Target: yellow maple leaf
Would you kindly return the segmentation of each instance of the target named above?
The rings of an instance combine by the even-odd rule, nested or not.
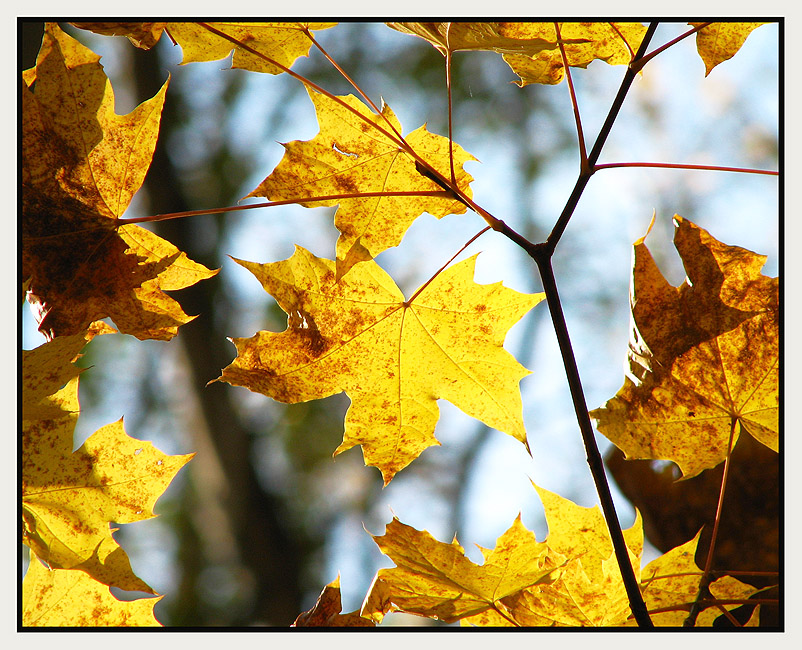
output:
[[[120,601],[111,594],[108,585],[96,581],[81,571],[48,568],[31,552],[30,563],[22,584],[22,611],[21,622],[24,627],[119,627],[162,626],[153,614],[154,605],[163,597],[141,598],[130,601]]]
[[[631,295],[632,327],[629,356],[630,373],[617,395],[590,415],[597,420],[599,430],[631,458],[665,459],[675,461],[686,478],[719,464],[727,455],[731,431],[734,443],[743,430],[776,452],[778,448],[778,357],[779,298],[777,278],[768,278],[759,272],[766,258],[743,248],[723,245],[697,226],[677,215],[675,243],[688,273],[687,281],[675,289],[662,277],[641,237],[635,244]]]
[[[425,531],[419,531],[402,523],[396,517],[386,528],[385,536],[373,536],[379,548],[396,564],[396,568],[379,570],[364,601],[360,614],[379,623],[388,611],[402,611],[449,622],[491,611],[504,620],[507,609],[500,603],[505,597],[531,585],[552,582],[559,567],[546,556],[546,545],[536,541],[534,534],[523,526],[519,516],[512,525],[498,540],[494,549],[481,549],[484,557],[483,565],[476,565],[466,557],[456,538],[449,544],[438,541]]]
[[[563,567],[554,582],[526,588],[502,600],[516,624],[523,626],[606,626],[623,625],[630,612],[629,602],[604,517],[598,507],[586,508],[576,505],[569,500],[535,485],[543,503],[549,531],[545,543],[553,563],[561,563]],[[624,531],[624,537],[636,577],[639,573],[643,542],[642,523],[638,515],[632,527]],[[478,619],[468,619],[466,623],[477,625],[498,624]]]
[[[630,606],[606,523],[598,507],[585,508],[535,485],[544,506],[549,531],[545,542],[551,563],[562,567],[552,582],[526,587],[502,599],[501,603],[506,609],[506,617],[490,610],[464,618],[461,624],[479,626],[524,626],[541,627],[564,626],[632,626],[636,624],[630,612]],[[676,626],[682,624],[699,589],[702,572],[695,563],[694,557],[699,536],[654,560],[641,570],[640,563],[643,551],[642,520],[636,510],[636,519],[632,527],[623,531],[633,568],[648,610],[658,610],[650,616],[656,626]],[[725,575],[711,585],[711,591],[718,598],[747,598],[758,590]],[[721,611],[715,606],[702,610],[696,626],[709,626]],[[725,605],[730,610],[739,605]]]
[[[375,627],[375,622],[361,616],[358,611],[342,614],[340,587],[339,575],[334,581],[325,586],[313,608],[299,615],[291,627]]]
[[[21,354],[22,366],[20,381],[22,400],[22,419],[27,420],[60,417],[66,414],[58,404],[51,404],[49,398],[71,379],[78,376],[82,370],[72,363],[77,359],[82,348],[96,335],[117,332],[102,321],[93,323],[85,332],[71,336],[61,337],[45,343],[32,350],[23,350]]]
[[[167,83],[156,95],[122,117],[114,112],[114,94],[97,55],[61,31],[55,23],[47,24],[36,66],[23,73],[22,104],[22,274],[29,281],[28,299],[37,310],[40,330],[50,337],[78,334],[93,321],[111,316],[121,331],[141,338],[170,339],[181,324],[192,320],[163,291],[183,288],[217,273],[193,262],[166,241],[135,225],[118,226],[117,218],[122,215],[143,181],[153,155]]]
[[[598,22],[568,23],[559,23],[560,35],[564,42],[565,56],[570,66],[585,68],[594,60],[601,60],[611,65],[628,65],[640,45],[647,28],[639,23],[614,23]],[[543,51],[533,56],[526,56],[518,54],[504,54],[504,60],[522,80],[517,84],[522,87],[532,83],[548,84],[552,85],[560,82],[565,74],[564,63],[560,49]],[[553,23],[541,23],[544,37],[556,38],[556,33]]]
[[[656,626],[669,627],[681,627],[688,615],[691,606],[698,594],[702,571],[696,564],[694,560],[700,535],[697,534],[694,539],[667,552],[647,565],[641,572],[641,591],[653,622]],[[730,576],[723,576],[710,584],[709,588],[715,599],[746,599],[759,590]],[[698,615],[695,623],[695,627],[710,627],[722,612],[718,605],[707,605]],[[734,604],[725,604],[720,606],[730,611],[740,605]],[[635,625],[634,620],[628,620],[627,625]]]
[[[182,64],[224,59],[234,50],[232,67],[276,75],[285,72],[282,68],[255,55],[247,49],[206,28],[205,24],[246,46],[289,69],[297,58],[308,55],[312,42],[303,29],[320,30],[332,27],[337,23],[272,22],[260,23],[211,22],[204,24],[193,22],[172,22],[167,25],[168,34],[182,47],[183,55]]]
[[[412,22],[388,22],[388,26],[398,31],[418,36],[429,42],[442,53],[475,50],[488,50],[503,54],[512,53],[533,56],[544,50],[558,50],[558,43],[552,23],[549,31],[549,23],[484,22],[479,23],[463,22],[416,23]]]
[[[298,246],[290,259],[265,265],[235,260],[253,273],[288,315],[288,329],[281,333],[261,332],[248,339],[233,339],[238,355],[218,379],[290,403],[316,399],[345,391],[352,400],[346,417],[344,438],[334,455],[361,444],[366,464],[380,468],[386,484],[428,446],[439,444],[433,434],[439,415],[437,398],[447,399],[467,414],[527,444],[518,382],[529,373],[502,346],[507,330],[544,297],[522,294],[497,284],[479,285],[473,282],[474,257],[449,267],[408,302],[393,281],[374,261],[362,263],[337,282],[334,262],[319,258]]]
[[[705,76],[709,75],[713,68],[719,64],[733,57],[742,46],[751,32],[758,27],[767,23],[731,22],[715,22],[697,31],[696,40],[697,50],[705,65]],[[704,23],[693,22],[688,25],[697,26]]]
[[[558,41],[562,41],[569,66],[585,67],[596,58],[612,65],[628,65],[647,29],[640,23],[610,23],[602,22],[560,23],[560,40],[553,22],[531,23],[387,23],[396,30],[423,37],[442,52],[465,50],[491,50],[502,54],[505,61],[520,78],[518,85],[522,87],[531,83],[558,84],[564,76],[564,64]]]
[[[112,537],[111,522],[128,523],[154,517],[153,506],[177,472],[194,455],[166,456],[151,444],[128,437],[120,421],[98,429],[77,451],[73,452],[73,434],[79,411],[77,392],[78,377],[72,377],[65,387],[47,398],[49,411],[35,411],[35,418],[22,420],[22,497],[23,541],[52,568],[81,569],[98,581],[125,589],[153,592],[148,586],[133,574],[127,557]],[[45,345],[60,343],[58,339]]]
[[[276,169],[246,197],[264,197],[272,200],[299,199],[299,203],[307,207],[340,205],[335,214],[335,224],[341,234],[336,244],[337,276],[341,277],[358,262],[369,260],[388,248],[397,246],[414,220],[426,211],[437,218],[465,212],[465,205],[451,198],[424,196],[358,196],[320,201],[302,201],[305,197],[384,192],[440,191],[440,186],[419,172],[414,159],[399,146],[389,125],[401,134],[401,125],[390,107],[384,104],[380,117],[353,95],[333,99],[309,88],[309,94],[315,106],[320,132],[312,140],[284,143],[285,153]],[[429,132],[424,125],[404,137],[406,142],[419,156],[447,178],[450,174],[448,139]],[[455,175],[458,187],[471,197],[469,183],[474,179],[461,167],[465,162],[475,159],[455,143],[453,149]]]

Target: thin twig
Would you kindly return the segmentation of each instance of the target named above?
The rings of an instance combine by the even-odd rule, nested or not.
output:
[[[188,217],[212,214],[219,214],[254,209],[296,204],[371,197],[412,196],[422,196],[451,198],[453,194],[449,191],[437,190],[429,191],[422,190],[418,191],[393,191],[361,192],[357,194],[337,194],[306,197],[299,197],[290,199],[271,201],[245,205],[187,211],[142,217],[117,219],[117,225],[125,225],[141,223],[156,222]]]
[[[361,88],[333,58],[327,52],[314,37],[311,31],[307,26],[303,26],[302,30],[312,42],[313,44],[335,68],[351,85],[370,106],[376,115],[383,118],[388,125],[401,141],[405,141],[402,135],[371,99]]]
[[[595,167],[607,138],[610,132],[637,73],[636,68],[638,62],[643,55],[657,27],[657,23],[653,22],[648,27],[635,58],[625,74],[618,92],[612,104],[604,123],[588,156],[587,166],[581,171],[574,188],[563,210],[547,240],[546,246],[552,252],[562,235],[590,178],[595,171]]]
[[[576,96],[569,64],[560,32],[559,23],[555,21],[554,25],[565,72],[567,82],[576,124],[580,157],[580,169],[585,169],[587,162],[587,154],[585,140]]]
[[[426,287],[447,267],[451,264],[456,257],[463,252],[466,248],[483,234],[489,230],[491,226],[487,226],[472,237],[439,269],[411,296],[409,300],[405,301],[405,306],[409,306]]]
[[[727,167],[723,166],[692,164],[670,163],[644,162],[625,162],[621,163],[607,163],[594,165],[596,171],[604,169],[632,167],[645,168],[643,167],[656,168],[681,169],[735,172],[768,175],[779,175],[778,171],[749,168]]]
[[[587,459],[599,497],[633,615],[639,626],[645,628],[654,627],[649,615],[629,558],[629,554],[606,477],[602,457],[595,441],[594,432],[590,420],[580,377],[561,304],[551,264],[551,256],[542,254],[535,257],[540,274],[563,361],[577,418],[586,452]]]
[[[710,22],[706,22],[694,27],[681,35],[658,48],[654,51],[638,59],[637,64],[634,68],[636,72],[643,68],[649,61],[662,52],[684,39],[703,29],[711,24]]]
[[[649,615],[629,558],[629,554],[606,477],[602,458],[596,443],[575,358],[559,296],[551,262],[555,248],[572,215],[588,181],[593,173],[594,167],[636,74],[631,64],[625,74],[620,87],[597,138],[572,192],[562,212],[546,242],[542,244],[527,243],[524,248],[538,266],[564,365],[571,395],[587,456],[587,460],[599,497],[633,615],[639,626],[645,628],[654,627]],[[653,22],[648,28],[638,50],[635,61],[643,55],[659,23]]]
[[[445,59],[446,67],[446,74],[448,121],[448,136],[449,154],[450,170],[452,185],[456,186],[456,181],[453,156],[453,131],[452,108],[452,95],[451,76],[452,54],[450,49],[446,51]]]
[[[731,417],[731,426],[727,454],[725,458],[716,512],[709,546],[702,577],[699,584],[696,601],[682,627],[693,627],[701,608],[698,604],[708,590],[709,584],[713,581],[712,567],[716,543],[721,517],[731,461],[731,457],[735,438],[735,432],[738,421],[736,417]]]

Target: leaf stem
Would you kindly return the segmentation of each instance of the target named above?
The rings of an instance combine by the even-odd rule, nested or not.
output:
[[[366,116],[337,96],[310,80],[246,44],[204,22],[197,23],[214,34],[232,43],[238,47],[277,67],[289,75],[334,101],[367,123],[394,142],[405,151],[417,158],[417,156],[402,136],[390,132],[372,121]]]
[[[580,377],[562,308],[552,267],[550,254],[538,254],[534,259],[538,266],[565,369],[577,419],[586,451],[587,459],[599,497],[633,615],[639,626],[645,628],[653,627],[629,558],[629,554],[619,522],[606,476],[602,457],[597,446],[585,399]]]
[[[453,157],[453,127],[452,104],[452,81],[451,77],[452,53],[449,48],[445,53],[446,75],[448,122],[448,132],[449,154],[451,181],[453,186],[456,186],[456,180]]]
[[[370,197],[407,196],[423,196],[452,198],[451,191],[437,190],[428,191],[420,190],[418,191],[383,191],[325,195],[270,201],[240,206],[234,206],[178,212],[142,217],[116,219],[118,225],[125,225],[160,221],[211,214],[219,214],[253,209],[295,204]]]
[[[395,134],[401,141],[406,142],[402,135],[369,97],[361,88],[333,58],[327,52],[314,37],[311,31],[307,26],[303,26],[302,30],[307,36],[313,44],[335,68],[352,86],[372,109],[377,116],[382,117]]]
[[[635,58],[626,71],[618,92],[611,106],[604,123],[588,156],[587,163],[581,170],[573,190],[563,210],[547,240],[546,245],[549,250],[553,252],[566,227],[587,184],[596,169],[596,165],[603,147],[616,119],[638,70],[643,66],[637,65],[643,55],[657,27],[658,22],[652,22],[649,26],[639,48]]]
[[[417,290],[404,304],[407,308],[423,290],[447,267],[451,264],[456,257],[463,252],[466,248],[483,234],[491,229],[488,225],[472,237],[439,269],[422,285]]]
[[[731,419],[731,427],[727,454],[725,460],[714,523],[704,569],[697,594],[696,601],[682,627],[693,627],[701,609],[700,604],[704,595],[708,592],[708,588],[713,579],[712,568],[716,542],[723,508],[723,504],[731,461],[731,457],[735,439],[735,432],[738,420],[734,415]]]
[[[562,39],[558,22],[554,22],[555,31],[563,63],[571,101],[573,109],[577,131],[579,151],[580,155],[580,169],[585,169],[587,162],[587,154],[585,140],[576,96],[570,68]]]
[[[595,165],[595,170],[629,167],[641,167],[679,169],[683,169],[734,172],[768,175],[779,175],[778,171],[756,169],[752,168],[727,167],[723,166],[693,164],[671,163],[645,162],[623,162],[621,163],[607,163]]]

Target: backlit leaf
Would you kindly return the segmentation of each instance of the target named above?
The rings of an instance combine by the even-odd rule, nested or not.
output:
[[[719,64],[733,57],[742,46],[751,32],[758,27],[767,23],[729,22],[714,22],[697,32],[696,38],[697,50],[705,65],[705,76],[709,75],[713,68]],[[694,22],[688,24],[694,27],[704,23]]]
[[[464,555],[464,550],[455,539],[451,544],[439,542],[428,533],[405,525],[395,518],[387,525],[385,535],[373,537],[379,547],[396,564],[396,568],[379,570],[362,607],[361,615],[380,622],[388,611],[403,611],[449,622],[488,611],[503,615],[505,608],[497,603],[504,597],[531,585],[553,581],[556,566],[546,558],[546,544],[536,542],[535,535],[524,527],[518,517],[508,531],[499,538],[493,550],[483,549],[484,563],[477,566]]]
[[[585,508],[535,485],[543,502],[549,531],[544,543],[547,547],[549,562],[560,567],[554,580],[526,587],[501,599],[496,609],[465,617],[461,624],[474,626],[579,627],[631,626],[635,624],[606,523],[598,506]],[[640,563],[643,551],[643,534],[641,516],[636,513],[636,519],[632,527],[623,531],[631,562],[648,610],[665,610],[653,614],[652,619],[656,626],[680,626],[688,613],[689,605],[696,598],[702,574],[694,559],[698,537],[654,560],[641,570]],[[755,588],[726,576],[711,584],[711,591],[719,598],[745,598],[756,592]],[[707,606],[697,620],[697,626],[709,626],[720,612],[717,606]],[[725,605],[730,610],[738,605]]]
[[[43,344],[32,350],[21,351],[22,367],[20,382],[22,401],[22,419],[27,420],[61,417],[66,414],[58,404],[51,403],[49,397],[53,395],[71,379],[78,376],[82,370],[72,363],[77,359],[82,348],[96,335],[116,332],[113,328],[100,321],[92,324],[88,330],[80,334],[57,338]]]
[[[565,56],[570,66],[585,68],[594,60],[601,60],[610,65],[628,65],[637,51],[646,32],[646,27],[639,23],[618,23],[592,22],[574,23],[560,23],[560,35],[564,42]],[[544,51],[532,56],[525,56],[517,54],[504,54],[504,60],[522,80],[517,84],[522,87],[531,83],[556,84],[562,80],[565,74],[562,53],[558,49]],[[556,32],[553,23],[541,23],[544,38],[556,38]]]
[[[315,107],[320,130],[313,140],[285,143],[285,153],[278,166],[248,197],[263,197],[276,200],[370,192],[390,192],[441,191],[440,186],[416,170],[416,161],[395,142],[390,124],[401,134],[401,125],[388,105],[383,106],[381,116],[376,115],[358,99],[351,95],[334,99],[310,89],[309,93]],[[298,203],[307,207],[340,205],[335,214],[335,224],[341,234],[337,243],[337,274],[340,278],[358,262],[369,260],[388,248],[398,245],[412,222],[425,211],[438,218],[465,212],[465,206],[451,197],[411,196],[355,197]],[[448,139],[429,132],[424,125],[405,137],[409,146],[446,178],[450,178],[449,150]],[[457,185],[470,197],[469,183],[474,179],[461,168],[465,162],[475,159],[455,143],[453,149]],[[384,129],[384,134],[371,125]]]
[[[374,627],[375,623],[371,620],[364,618],[357,611],[342,615],[339,575],[333,582],[325,586],[314,607],[310,610],[299,615],[291,627]]]
[[[136,599],[131,601],[120,601],[111,594],[108,586],[93,579],[81,571],[61,569],[48,569],[32,552],[29,566],[22,584],[22,626],[27,627],[125,627],[162,626],[153,614],[153,607],[162,597]]]
[[[145,178],[155,146],[167,83],[155,97],[143,103],[126,116],[114,113],[114,94],[96,55],[60,30],[56,24],[48,22],[36,66],[23,73],[22,168],[22,274],[29,282],[28,299],[35,308],[40,331],[49,337],[79,334],[93,321],[111,316],[121,332],[141,338],[169,339],[177,333],[178,326],[191,320],[163,290],[181,289],[217,273],[195,263],[171,245],[135,224],[118,227],[117,222]]]
[[[689,613],[690,605],[697,597],[702,571],[696,564],[694,558],[696,554],[699,537],[698,533],[695,538],[686,543],[671,550],[648,564],[641,572],[641,591],[653,622],[656,626],[681,627]],[[757,588],[739,581],[729,576],[724,576],[710,584],[709,590],[714,597],[721,600],[732,599],[745,599],[757,592]],[[703,607],[696,620],[696,627],[710,627],[722,612],[716,604]],[[740,605],[734,604],[724,604],[720,606],[730,611]],[[627,625],[635,625],[634,620],[628,620]]]
[[[675,289],[661,275],[641,238],[635,245],[631,295],[632,319],[629,359],[630,374],[616,396],[591,413],[603,433],[630,458],[665,459],[675,461],[687,478],[718,464],[726,457],[731,430],[735,425],[735,440],[743,430],[776,452],[778,448],[778,355],[779,297],[777,279],[759,274],[766,258],[739,247],[724,245],[690,222],[675,215],[675,243],[688,273],[687,281]]]
[[[344,391],[352,400],[346,417],[344,439],[335,454],[361,444],[366,464],[380,468],[386,484],[427,447],[438,444],[433,432],[439,416],[437,398],[447,399],[464,412],[526,444],[518,382],[529,373],[502,347],[507,330],[544,297],[521,294],[499,284],[479,285],[473,282],[475,256],[445,269],[409,303],[392,280],[374,261],[359,264],[337,282],[334,262],[318,258],[298,246],[290,259],[265,265],[235,260],[253,273],[288,315],[288,329],[282,333],[260,332],[248,339],[233,339],[238,355],[218,379],[291,403],[321,398]]]
[[[443,53],[450,52],[476,50],[488,50],[503,54],[512,53],[533,56],[544,50],[554,50],[559,48],[553,26],[550,32],[547,23],[484,22],[480,23],[458,22],[420,23],[391,22],[387,25],[398,31],[418,36],[426,40]]]
[[[128,523],[154,517],[153,506],[178,471],[193,455],[168,456],[154,448],[151,443],[130,438],[124,431],[121,421],[103,427],[96,432],[77,450],[73,453],[73,433],[79,410],[77,391],[78,377],[73,377],[63,389],[48,398],[52,413],[47,417],[22,421],[22,489],[23,541],[52,568],[81,569],[100,582],[129,590],[153,591],[132,573],[128,559],[112,537],[111,522]]]
[[[519,87],[533,83],[558,84],[564,76],[564,64],[558,41],[562,40],[568,65],[584,68],[596,58],[612,65],[628,65],[647,29],[640,23],[608,23],[604,22],[560,23],[560,40],[553,22],[531,23],[387,23],[394,29],[419,36],[430,42],[441,52],[465,50],[490,50],[502,54],[505,61],[520,78]]]
[[[136,47],[147,50],[155,46],[167,24],[166,22],[71,22],[73,26],[96,33],[109,36],[126,36]]]

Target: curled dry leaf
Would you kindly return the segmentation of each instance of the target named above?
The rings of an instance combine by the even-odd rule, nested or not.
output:
[[[631,294],[632,322],[629,356],[629,373],[617,395],[590,415],[597,420],[599,430],[626,453],[626,457],[673,460],[686,478],[719,464],[728,454],[730,437],[733,432],[733,444],[744,431],[774,451],[778,450],[779,299],[778,280],[759,273],[767,258],[742,248],[720,243],[702,229],[677,215],[675,219],[675,244],[687,271],[687,281],[675,288],[663,278],[641,237],[635,244]]]
[[[22,99],[22,274],[29,281],[27,297],[35,309],[40,330],[49,338],[79,334],[93,321],[111,316],[120,331],[144,339],[168,339],[176,334],[179,326],[191,320],[163,291],[181,289],[217,273],[189,260],[180,250],[137,225],[119,226],[118,221],[143,181],[153,155],[167,83],[153,98],[144,102],[127,115],[115,114],[113,91],[96,54],[67,35],[56,24],[48,22],[35,68],[23,72]]]

